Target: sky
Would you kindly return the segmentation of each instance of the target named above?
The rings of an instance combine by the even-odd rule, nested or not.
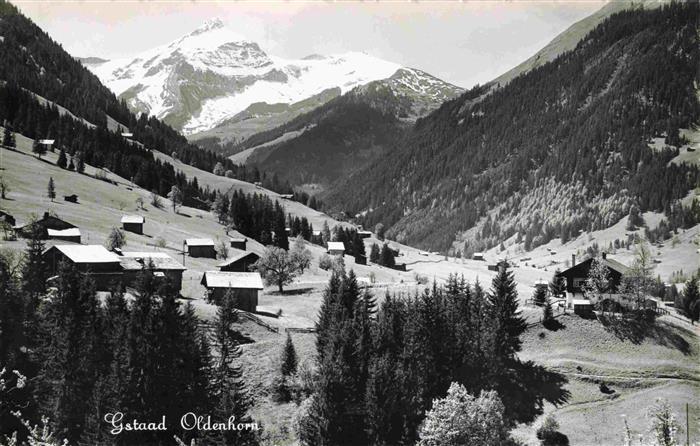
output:
[[[218,18],[246,39],[257,42],[268,54],[288,58],[300,58],[310,54],[334,54],[352,51],[361,51],[401,65],[420,69],[456,85],[467,88],[490,81],[534,54],[559,33],[602,7],[606,1],[596,0],[518,1],[430,1],[331,1],[315,2],[295,0],[277,1],[167,1],[124,0],[90,1],[11,1],[75,57],[97,56],[108,59],[133,56],[140,52],[172,41],[200,26],[208,19]]]

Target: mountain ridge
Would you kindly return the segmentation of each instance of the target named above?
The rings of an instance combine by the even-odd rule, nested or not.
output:
[[[230,120],[243,113],[256,103],[277,104],[292,104],[307,100],[335,88],[344,93],[358,86],[377,80],[389,78],[404,67],[360,52],[351,52],[335,55],[312,55],[299,59],[286,59],[268,54],[256,43],[245,39],[229,30],[221,20],[210,20],[190,33],[169,43],[138,54],[131,58],[119,59],[98,63],[92,58],[85,65],[92,71],[134,111],[154,115],[189,136],[208,131],[223,124],[236,124]],[[423,72],[413,71],[414,77],[425,76],[425,82],[442,83],[447,90],[458,88]]]

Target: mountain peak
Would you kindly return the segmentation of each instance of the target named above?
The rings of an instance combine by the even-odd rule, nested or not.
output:
[[[210,31],[224,28],[225,26],[224,22],[219,18],[212,18],[207,20],[199,27],[193,31],[190,35],[194,36]]]

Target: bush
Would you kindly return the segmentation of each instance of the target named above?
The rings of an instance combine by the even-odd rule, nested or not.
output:
[[[549,415],[545,419],[541,426],[537,429],[536,434],[537,437],[543,446],[568,446],[569,442],[568,437],[560,432],[559,431],[560,426],[553,415]]]
[[[273,380],[272,387],[272,398],[274,402],[279,403],[283,403],[291,401],[292,397],[292,394],[289,383],[287,382],[287,378],[283,376],[278,376]]]
[[[414,273],[414,280],[419,284],[424,285],[428,283],[428,278],[427,276],[416,273]]]
[[[333,261],[329,255],[328,254],[324,254],[320,257],[319,262],[319,268],[320,268],[327,271],[331,269],[333,266]]]

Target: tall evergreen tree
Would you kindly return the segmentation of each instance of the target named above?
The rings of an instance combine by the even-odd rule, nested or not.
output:
[[[3,145],[10,148],[15,148],[16,146],[15,137],[14,132],[10,129],[8,125],[6,124],[4,129],[3,138]]]
[[[284,214],[284,210],[279,202],[275,202],[274,211],[274,236],[273,243],[277,246],[285,250],[289,250],[289,242],[287,233],[286,228],[286,222]]]
[[[493,319],[495,332],[495,353],[498,360],[511,360],[521,348],[522,344],[520,337],[525,330],[527,325],[519,310],[516,286],[513,274],[507,267],[502,267],[492,281],[492,287],[488,296],[489,310]]]
[[[287,333],[287,338],[283,350],[281,358],[281,372],[283,376],[288,376],[296,373],[297,367],[297,356],[295,348],[293,342],[289,333]]]
[[[57,162],[57,166],[58,166],[64,169],[67,167],[67,159],[65,151],[63,148],[61,148]]]
[[[47,187],[47,197],[51,199],[52,202],[56,198],[56,194],[54,181],[52,177],[50,177]]]

